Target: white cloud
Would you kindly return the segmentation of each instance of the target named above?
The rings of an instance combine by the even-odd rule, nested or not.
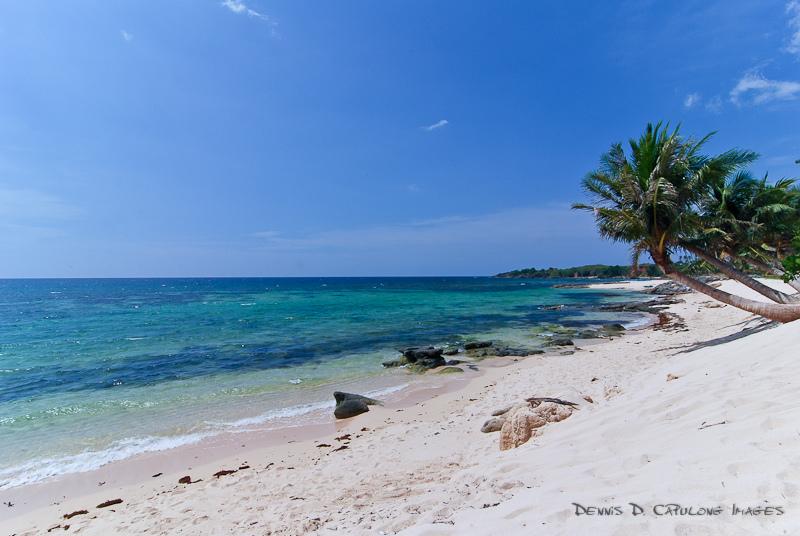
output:
[[[277,238],[280,234],[280,232],[272,230],[263,230],[265,231],[260,231],[252,233],[251,232],[251,236],[256,238],[263,239],[270,239]]]
[[[701,98],[700,93],[691,93],[686,96],[684,100],[684,107],[688,109],[693,107],[700,102]]]
[[[715,96],[708,100],[705,105],[706,110],[715,114],[719,114],[722,110],[723,102],[719,95],[715,95]]]
[[[785,49],[788,52],[795,55],[800,59],[800,0],[790,0],[786,6],[786,12],[789,18],[788,23],[789,26],[793,32]]]
[[[730,92],[730,101],[738,105],[744,102],[749,102],[756,105],[763,104],[775,101],[783,101],[792,100],[800,96],[800,82],[796,81],[782,81],[766,79],[761,74],[751,71],[744,75]]]
[[[431,125],[423,126],[422,129],[428,131],[432,131],[443,127],[449,124],[449,120],[443,119]]]
[[[131,42],[133,40],[134,36],[130,33],[125,30],[121,30],[121,35],[123,39],[127,42]]]
[[[266,21],[270,21],[270,17],[249,7],[241,0],[223,0],[221,4],[232,12],[238,14],[245,14],[248,16],[260,19]]]

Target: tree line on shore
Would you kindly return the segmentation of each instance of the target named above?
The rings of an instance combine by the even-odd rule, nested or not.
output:
[[[747,168],[759,157],[753,150],[732,149],[716,155],[703,154],[702,149],[714,133],[699,139],[683,136],[679,128],[659,123],[648,124],[642,136],[630,140],[627,152],[621,143],[616,143],[601,157],[599,167],[586,175],[581,184],[590,199],[589,203],[575,203],[573,208],[592,212],[601,237],[631,245],[632,265],[637,266],[641,255],[648,254],[663,275],[726,304],[774,320],[785,322],[800,319],[800,294],[780,292],[752,277],[749,272],[757,272],[782,278],[800,292],[800,190],[793,179],[785,178],[773,181],[766,176],[757,179]],[[752,300],[720,290],[698,280],[672,259],[686,253],[766,297],[770,302]]]

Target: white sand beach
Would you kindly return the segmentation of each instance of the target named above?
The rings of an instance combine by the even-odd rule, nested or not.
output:
[[[55,482],[43,484],[36,493],[63,493],[63,497],[33,508],[25,506],[25,489],[4,491],[1,526],[5,534],[77,533],[91,535],[128,534],[330,534],[485,535],[800,534],[800,388],[800,323],[776,325],[694,293],[678,296],[684,301],[667,309],[676,316],[671,323],[629,332],[610,341],[579,343],[575,354],[504,358],[481,364],[482,374],[467,372],[446,391],[415,404],[376,406],[369,413],[294,437],[291,443],[266,444],[239,454],[235,438],[229,440],[227,457],[197,466],[190,448],[169,450],[170,464],[154,479],[149,465],[114,481],[115,464],[78,477],[86,482],[108,481],[92,493],[74,493]],[[499,451],[499,433],[481,433],[480,428],[493,411],[533,396],[562,398],[580,404],[569,419],[542,427],[539,434],[516,449]],[[727,280],[721,287],[755,299],[754,293]],[[631,290],[659,283],[651,280],[613,285]],[[123,503],[100,509],[96,505],[119,497]],[[197,483],[179,484],[177,480],[187,474]],[[217,478],[212,475],[223,469],[237,471]],[[63,515],[82,510],[88,511],[65,520]],[[630,502],[642,507],[635,516]],[[770,281],[787,293],[790,287]],[[599,516],[599,507],[612,514]]]

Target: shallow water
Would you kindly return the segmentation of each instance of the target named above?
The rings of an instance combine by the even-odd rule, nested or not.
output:
[[[551,288],[558,281],[480,278],[256,278],[248,279],[160,279],[0,280],[0,488],[23,484],[66,472],[85,470],[139,453],[190,443],[222,431],[292,422],[332,406],[331,390],[367,378],[377,394],[386,394],[414,380],[402,371],[383,369],[380,362],[397,356],[396,349],[407,345],[459,343],[472,338],[491,338],[534,348],[544,341],[535,326],[545,323],[579,326],[615,321],[637,322],[637,315],[596,312],[597,304],[632,299],[628,292]],[[540,310],[541,305],[574,304],[562,310]]]

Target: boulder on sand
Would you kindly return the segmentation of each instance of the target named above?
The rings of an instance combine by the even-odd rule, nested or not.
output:
[[[334,416],[339,419],[349,418],[369,411],[369,405],[384,405],[381,401],[356,394],[341,392],[337,391],[333,393],[336,401],[336,406],[334,412]]]
[[[537,405],[532,404],[521,406],[517,406],[506,414],[500,432],[500,450],[507,450],[522,445],[538,432],[538,429],[550,422],[558,422],[567,418],[572,414],[573,408],[567,405],[551,402],[542,402]]]

